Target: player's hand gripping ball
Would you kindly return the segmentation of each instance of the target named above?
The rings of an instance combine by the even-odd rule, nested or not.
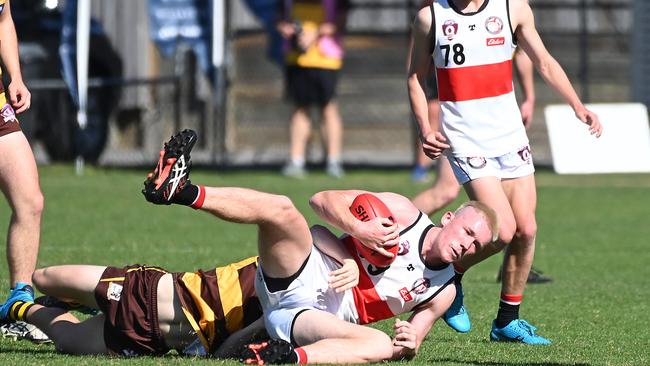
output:
[[[357,196],[350,207],[350,211],[355,217],[361,221],[369,221],[377,217],[387,218],[395,224],[395,220],[391,212],[384,202],[372,194],[364,193]],[[392,259],[366,246],[357,238],[351,237],[358,251],[368,262],[377,267],[387,267],[396,259],[399,245],[394,245],[390,247],[383,248],[393,254]]]

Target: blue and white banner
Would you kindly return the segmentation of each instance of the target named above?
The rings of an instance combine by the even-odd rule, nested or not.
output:
[[[186,43],[192,48],[196,55],[200,66],[204,72],[209,73],[211,69],[211,54],[210,50],[212,26],[210,17],[212,9],[210,0],[149,0],[150,32],[151,39],[156,43],[164,56],[169,56],[174,53],[179,43]]]

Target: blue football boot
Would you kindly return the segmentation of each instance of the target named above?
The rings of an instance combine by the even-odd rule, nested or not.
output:
[[[551,344],[551,341],[545,338],[535,334],[536,328],[524,320],[520,319],[515,319],[503,328],[497,328],[495,323],[493,320],[490,336],[490,341],[515,342],[519,342],[534,345],[547,345]]]
[[[456,296],[454,300],[449,308],[443,316],[443,320],[453,329],[461,333],[468,333],[471,328],[471,324],[469,316],[463,304],[464,294],[462,288],[462,286],[459,282],[456,286]]]
[[[26,302],[34,302],[34,291],[32,286],[22,283],[17,283],[15,287],[11,292],[6,302],[0,306],[0,322],[5,322],[9,320],[8,317],[9,311],[13,304],[19,301]]]

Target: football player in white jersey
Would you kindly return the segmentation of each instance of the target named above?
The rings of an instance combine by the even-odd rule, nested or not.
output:
[[[507,246],[504,261],[501,296],[497,317],[493,323],[490,339],[497,341],[516,341],[532,344],[550,344],[549,340],[536,334],[533,326],[519,318],[519,308],[533,259],[537,226],[535,218],[536,194],[532,156],[513,92],[511,55],[517,45],[521,46],[546,82],[574,109],[576,117],[588,126],[588,132],[597,137],[602,134],[602,127],[597,116],[583,105],[562,68],[545,48],[535,27],[533,14],[526,0],[435,0],[432,5],[418,11],[413,27],[412,59],[408,75],[408,86],[412,109],[419,126],[425,154],[434,160],[444,153],[450,160],[457,179],[464,187],[470,198],[485,203],[497,211],[502,222],[498,241],[476,254],[469,255],[455,264],[458,279],[462,278],[464,271]],[[433,131],[429,125],[426,99],[423,87],[432,54],[436,69],[441,106],[441,131]],[[457,298],[444,318],[458,318],[465,331],[469,330],[469,318],[463,306],[462,291],[458,280]]]
[[[246,192],[252,203],[264,202],[263,207],[278,207],[277,211],[268,213],[269,217],[257,221],[260,226],[260,259],[256,287],[264,312],[265,325],[270,337],[291,343],[295,348],[296,357],[292,359],[265,359],[265,362],[334,363],[355,363],[412,358],[434,323],[450,305],[455,294],[453,267],[449,264],[496,238],[498,227],[496,212],[479,202],[469,202],[454,213],[448,211],[442,218],[443,227],[437,227],[405,197],[394,193],[373,193],[392,210],[395,224],[386,218],[376,218],[366,222],[360,221],[349,210],[355,198],[365,191],[320,191],[309,202],[320,217],[346,233],[339,239],[324,227],[315,227],[309,232],[304,219],[286,198],[258,192]],[[359,285],[345,292],[337,292],[328,288],[327,274],[340,266],[337,262],[348,260],[350,256],[357,263],[359,270]],[[388,267],[378,268],[362,257],[348,239],[351,235],[385,255],[393,257],[384,247],[399,245],[399,250],[394,261]],[[383,332],[362,325],[404,314],[411,313],[407,321],[395,320],[393,340]],[[319,242],[341,242],[347,247],[340,252],[324,251]],[[259,357],[278,355],[278,350],[262,350]],[[264,209],[247,211],[262,213]]]

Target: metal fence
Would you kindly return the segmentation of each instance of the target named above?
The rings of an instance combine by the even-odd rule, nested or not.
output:
[[[409,165],[412,161],[414,145],[413,131],[405,83],[405,61],[408,28],[415,9],[415,1],[354,1],[349,20],[349,30],[345,39],[346,55],[338,92],[338,100],[345,126],[343,159],[346,164],[373,165]],[[630,102],[630,39],[632,16],[629,1],[555,1],[533,0],[532,4],[540,33],[550,51],[564,67],[582,98],[591,102]],[[265,38],[263,34],[255,32],[248,20],[241,19],[241,28],[234,34],[234,50],[233,79],[229,93],[230,107],[227,126],[229,162],[233,164],[278,164],[288,157],[288,106],[283,100],[282,72],[278,66],[264,58]],[[536,152],[536,161],[542,164],[551,164],[542,109],[546,104],[562,102],[538,76],[536,82],[537,103],[534,124],[529,133],[532,145]],[[308,161],[317,164],[323,160],[323,148],[315,125],[314,134],[310,141]]]
[[[213,84],[198,69],[188,49],[182,49],[171,59],[162,58],[148,39],[148,21],[145,0],[124,0],[112,2],[93,0],[94,16],[101,22],[124,64],[124,76],[111,85],[120,88],[120,98],[109,119],[107,147],[97,161],[104,165],[124,165],[143,164],[152,161],[161,142],[179,127],[195,128],[202,135],[193,158],[198,163],[236,166],[279,165],[288,157],[288,131],[289,107],[283,98],[282,69],[266,57],[267,39],[259,24],[238,1],[231,2],[230,15],[231,32],[226,105],[225,110],[215,111]],[[414,145],[411,119],[405,84],[407,34],[416,1],[392,0],[352,0],[346,44],[346,56],[339,85],[338,98],[345,127],[343,161],[349,165],[411,165]],[[550,51],[564,67],[582,97],[593,102],[628,102],[632,97],[630,84],[632,8],[630,0],[575,0],[571,1],[531,0],[540,33]],[[550,162],[542,110],[546,104],[561,102],[539,78],[536,83],[537,109],[533,126],[529,133],[537,161],[543,164]],[[319,163],[323,158],[323,149],[316,127],[308,153],[308,162]],[[52,89],[42,91],[43,80],[27,79],[36,99],[40,93],[54,93]],[[41,142],[35,140],[37,152],[46,162],[48,155]],[[217,116],[225,111],[225,126],[219,126]],[[125,15],[123,6],[127,1],[132,10]],[[105,84],[106,80],[95,80],[96,84]]]

